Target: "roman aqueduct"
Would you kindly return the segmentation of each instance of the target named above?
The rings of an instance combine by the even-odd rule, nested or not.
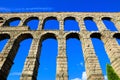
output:
[[[48,38],[53,38],[57,40],[58,42],[58,49],[57,62],[56,69],[57,67],[56,74],[56,80],[68,80],[69,75],[68,74],[67,58],[66,51],[66,39],[71,38],[76,38],[81,41],[82,45],[83,54],[84,58],[86,71],[87,75],[87,80],[104,80],[100,65],[91,41],[91,38],[99,38],[104,43],[105,49],[110,60],[112,66],[118,75],[120,76],[120,47],[116,41],[116,38],[120,38],[120,32],[119,34],[120,28],[120,13],[92,13],[72,12],[58,12],[60,13],[54,12],[45,12],[41,13],[0,13],[0,40],[7,39],[9,39],[8,43],[5,46],[0,55],[0,80],[6,80],[10,70],[13,64],[13,61],[15,57],[17,51],[19,47],[19,43],[23,40],[25,39],[32,38],[32,44],[30,48],[29,53],[24,64],[24,67],[20,80],[35,80],[37,79],[38,69],[40,63],[39,62],[41,45],[42,41]],[[79,25],[80,29],[80,31],[64,31],[64,23],[65,19],[73,19],[77,21]],[[49,20],[52,19],[58,20],[59,24],[59,30],[44,30],[43,28],[45,21]],[[88,31],[84,23],[84,20],[89,18],[92,19],[96,24],[99,30],[100,31]],[[102,19],[110,19],[115,25],[118,30],[119,31],[112,31],[108,30],[104,24],[103,25]],[[32,19],[36,19],[40,20],[39,26],[38,26],[37,30],[30,30],[30,28],[25,24]],[[9,24],[12,20],[13,21],[18,19],[22,20],[21,21],[17,27],[10,27]]]

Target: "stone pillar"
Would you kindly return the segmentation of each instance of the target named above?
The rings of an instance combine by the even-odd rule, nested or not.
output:
[[[12,36],[11,38],[5,46],[5,47],[1,54],[0,55],[0,79],[3,80],[7,80],[7,77],[11,68],[13,64],[13,61],[16,55],[19,45],[20,44],[16,44],[15,41],[15,40]]]
[[[114,24],[118,31],[120,31],[120,19],[114,18],[110,20],[114,23]]]
[[[25,17],[21,17],[20,24],[19,22],[18,27],[22,27],[24,22],[25,22],[26,18]]]
[[[63,38],[63,34],[61,33],[59,34],[58,43],[58,51],[57,64],[57,68],[56,72],[57,70],[56,75],[56,80],[68,80],[68,71],[67,62],[66,49],[66,40],[67,39]]]
[[[94,20],[94,22],[95,22],[97,26],[99,31],[102,31],[107,30],[106,26],[105,26],[100,17],[96,17]]]
[[[59,18],[58,16],[59,25],[59,29],[62,31],[64,31],[64,21],[61,15]]]
[[[37,76],[39,64],[39,51],[40,53],[39,40],[41,39],[37,38],[34,38],[32,42],[31,48],[30,48],[28,57],[27,57],[25,62],[24,67],[20,80],[37,80]]]
[[[81,39],[83,51],[85,64],[87,77],[87,80],[104,80],[104,78],[102,74],[102,70],[101,70],[99,62],[94,50],[91,40],[91,38],[90,38],[88,33],[84,31],[83,33],[82,31],[82,38]]]
[[[77,21],[79,25],[80,31],[86,31],[86,28],[83,18],[79,18],[78,16]]]
[[[102,36],[102,40],[103,40],[106,51],[110,59],[111,64],[113,68],[120,78],[120,46],[118,46],[118,44],[114,38],[112,36],[110,31],[104,31],[102,35],[104,36]]]
[[[40,19],[39,24],[37,30],[42,30],[44,27],[44,20],[45,22],[44,18],[38,18]]]
[[[60,27],[59,25],[60,29],[60,30],[64,31],[64,21],[62,20],[59,21]]]
[[[28,30],[31,28],[27,25],[26,20],[30,17],[24,17],[26,16],[22,17],[21,16],[21,20],[17,27],[22,28],[22,27],[26,27],[27,31]]]

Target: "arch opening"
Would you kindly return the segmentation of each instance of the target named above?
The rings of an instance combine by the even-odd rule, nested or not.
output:
[[[92,38],[97,38],[101,40],[101,34],[99,33],[93,33],[89,36]]]
[[[4,21],[4,20],[1,16],[0,19],[0,26],[2,26],[2,25]]]
[[[100,33],[95,33],[91,34],[91,40],[95,51],[96,55],[98,58],[98,60],[100,64],[100,66],[102,70],[103,75],[106,76],[107,74],[106,69],[106,65],[111,63],[110,62],[110,61],[108,56],[105,50],[104,44],[101,40],[101,36]],[[104,59],[103,57],[104,55]]]
[[[68,17],[64,19],[64,31],[80,31],[80,29],[78,23],[74,17]]]
[[[13,47],[11,51],[13,56],[11,59],[12,59],[14,63],[11,68],[9,74],[7,78],[7,80],[13,80],[11,79],[20,80],[20,76],[21,76],[24,65],[24,63],[28,55],[30,47],[32,42],[32,37],[33,39],[32,35],[28,34],[22,34],[19,36],[18,37],[15,41]]]
[[[2,23],[3,22],[3,18],[1,16],[0,18],[0,23]]]
[[[68,70],[69,80],[71,80],[77,78],[82,79],[83,75],[83,74],[87,74],[85,72],[85,67],[83,55],[82,48],[79,35],[76,33],[70,33],[72,34],[68,34],[66,37],[66,51],[68,59]],[[85,80],[87,80],[86,78]]]
[[[7,26],[14,27],[19,26],[19,24],[21,20],[19,17],[13,17],[15,18],[11,18],[5,22],[6,23],[2,25]]]
[[[28,26],[30,29],[31,30],[37,30],[38,26],[39,26],[39,22],[40,22],[38,17],[31,17],[27,19],[26,20],[23,24],[24,26]]]
[[[85,25],[87,30],[90,31],[98,31],[98,28],[95,22],[94,22],[92,17],[85,17],[84,20]]]
[[[44,20],[42,29],[47,30],[59,30],[59,22],[56,17],[48,17]]]
[[[119,46],[120,44],[120,33],[117,33],[113,35],[113,38],[115,38]]]
[[[41,38],[41,44],[42,48],[41,46],[41,52],[40,50],[41,53],[39,61],[40,62],[40,66],[39,66],[37,79],[40,80],[40,79],[43,80],[51,80],[49,79],[54,80],[55,80],[56,74],[56,61],[57,55],[58,49],[57,51],[58,43],[56,37],[56,35],[52,33],[46,33],[48,34],[44,34]]]
[[[2,52],[2,51],[10,38],[11,37],[7,34],[0,34],[0,52]]]
[[[113,31],[118,31],[114,24],[111,20],[112,19],[108,17],[104,17],[103,19],[102,17],[102,20],[108,30]]]

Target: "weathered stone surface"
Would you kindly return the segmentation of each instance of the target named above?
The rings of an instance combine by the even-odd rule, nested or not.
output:
[[[57,59],[57,65],[56,76],[56,80],[67,80],[69,79],[67,62],[66,47],[66,40],[71,37],[72,38],[74,37],[80,40],[81,40],[82,44],[84,58],[85,62],[85,66],[87,75],[87,80],[104,80],[98,59],[95,53],[91,40],[92,37],[100,38],[103,42],[105,46],[106,51],[110,59],[112,65],[118,75],[120,76],[120,48],[116,41],[114,36],[117,35],[118,38],[120,35],[120,31],[119,33],[120,27],[120,13],[93,13],[71,12],[62,12],[56,13],[58,12],[53,12],[47,13],[49,12],[41,13],[43,12],[39,13],[0,13],[0,40],[8,38],[9,40],[0,55],[0,80],[6,80],[12,65],[17,51],[19,47],[19,43],[23,40],[27,38],[31,38],[33,39],[31,47],[29,51],[28,58],[27,56],[26,60],[24,64],[24,67],[20,80],[37,80],[38,68],[40,64],[39,62],[40,56],[40,50],[42,45],[42,41],[50,37],[51,37],[57,40],[58,42],[58,55],[56,59]],[[70,32],[64,31],[64,21],[67,17],[71,17],[70,16],[75,18],[75,19],[78,23],[80,30],[81,31],[68,31]],[[59,30],[44,30],[44,22],[48,19],[53,18],[51,17],[57,18],[55,19],[59,21]],[[91,32],[86,30],[86,25],[85,27],[84,19],[87,17],[92,17],[93,20],[96,24],[99,30],[100,31],[91,31]],[[112,31],[112,32],[108,30],[102,21],[102,18],[104,18],[108,16],[115,25],[118,30],[117,32]],[[35,17],[39,20],[40,20],[37,30],[30,30],[29,26],[25,25],[28,20],[33,18]],[[10,19],[15,20],[16,17],[21,19],[21,20],[18,26],[14,27],[10,27],[9,25]]]

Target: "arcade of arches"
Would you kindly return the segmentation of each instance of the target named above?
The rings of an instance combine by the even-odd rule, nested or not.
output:
[[[0,55],[0,80],[6,80],[11,68],[13,64],[13,61],[16,55],[16,53],[19,47],[19,43],[23,40],[25,39],[32,38],[32,42],[28,55],[24,64],[24,66],[20,80],[37,80],[37,75],[38,73],[40,53],[41,45],[42,41],[48,38],[53,38],[57,40],[58,44],[58,50],[56,70],[56,80],[68,80],[69,77],[68,72],[67,60],[66,49],[66,40],[69,38],[76,38],[81,41],[81,42],[83,53],[84,58],[87,77],[87,80],[104,80],[104,79],[101,68],[92,43],[91,38],[97,38],[101,40],[104,44],[106,52],[110,60],[110,62],[112,66],[118,75],[120,76],[120,48],[116,40],[116,38],[120,38],[120,13],[88,13],[74,12],[70,12],[62,13],[64,12],[59,13],[55,12],[47,13],[48,12],[44,13],[0,13],[0,40],[9,39],[7,43],[2,51]],[[64,24],[65,20],[69,20],[67,19],[75,20],[77,23],[78,21],[79,31],[75,31],[73,30],[69,31],[65,31],[64,28]],[[55,20],[58,22],[59,28],[53,30],[49,29],[48,30],[44,30],[44,25],[46,21],[51,20],[51,19]],[[85,25],[84,20],[92,20],[97,26],[98,27],[94,30],[87,30],[86,26]],[[37,28],[33,30],[27,25],[30,20],[38,20],[38,26]],[[116,29],[116,30],[112,31],[108,28],[106,26],[104,22],[103,24],[103,20],[107,20],[111,22],[115,25]],[[19,22],[15,25],[11,25],[10,23],[15,21]]]

